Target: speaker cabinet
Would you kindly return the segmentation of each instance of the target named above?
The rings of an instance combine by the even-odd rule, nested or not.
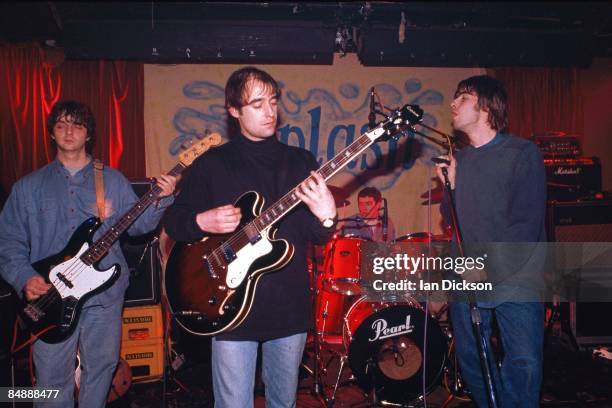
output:
[[[612,201],[561,202],[551,201],[548,206],[548,213],[547,217],[548,225],[548,236],[550,241],[559,242],[612,242]]]
[[[592,201],[590,202],[550,202],[548,208],[548,228],[549,240],[557,242],[612,242],[612,201]],[[569,302],[569,325],[578,345],[582,346],[591,345],[612,344],[612,322],[608,316],[612,316],[612,302]],[[612,282],[612,271],[608,271],[609,275],[608,279]]]
[[[122,316],[122,327],[121,356],[129,365],[135,382],[144,382],[155,381],[163,377],[164,367],[163,316],[161,305],[125,307]]]
[[[158,239],[157,241],[158,228],[147,234],[134,237],[129,236],[126,234],[120,239],[120,244],[127,262],[129,270],[129,286],[126,293],[125,302],[125,306],[149,305],[159,303],[160,299],[160,271],[161,269],[158,256]],[[130,182],[136,194],[140,197],[146,193],[152,187],[152,183],[147,179],[131,179]]]

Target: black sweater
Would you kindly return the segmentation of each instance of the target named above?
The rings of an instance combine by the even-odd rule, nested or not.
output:
[[[174,204],[165,212],[163,224],[170,237],[177,241],[193,241],[203,238],[205,234],[198,226],[195,219],[198,213],[227,204],[232,204],[246,191],[257,191],[265,198],[264,210],[306,178],[317,166],[315,158],[306,150],[281,144],[274,136],[262,142],[253,142],[242,136],[237,136],[227,144],[211,150],[195,161]],[[295,253],[289,264],[280,270],[268,273],[260,279],[251,311],[241,325],[232,331],[218,335],[218,339],[233,340],[267,340],[282,337],[309,330],[312,325],[310,306],[309,279],[307,268],[307,251],[308,243],[322,244],[330,238],[332,230],[323,228],[319,220],[301,203],[274,226],[279,228],[275,238],[284,238],[294,245]]]

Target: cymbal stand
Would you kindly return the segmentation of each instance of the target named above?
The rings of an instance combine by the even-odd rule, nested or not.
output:
[[[341,377],[344,371],[345,366],[348,359],[348,355],[347,353],[343,353],[341,354],[340,355],[340,363],[337,378],[334,387],[332,395],[328,402],[328,407],[333,407],[333,406],[335,402],[336,393],[340,383]]]

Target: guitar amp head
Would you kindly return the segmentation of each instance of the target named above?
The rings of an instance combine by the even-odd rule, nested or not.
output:
[[[582,152],[579,140],[576,135],[569,135],[564,132],[550,132],[545,134],[533,135],[533,141],[538,147],[541,153],[544,158],[575,158],[581,156]]]
[[[602,187],[602,177],[600,160],[596,157],[585,157],[572,159],[544,159],[546,173],[548,192],[548,200],[567,201],[573,201],[590,195],[595,192],[600,192]]]

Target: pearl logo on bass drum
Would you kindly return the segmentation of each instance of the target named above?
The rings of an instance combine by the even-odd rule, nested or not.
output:
[[[388,323],[387,320],[381,318],[376,320],[372,323],[373,336],[368,339],[371,342],[384,339],[398,336],[402,334],[412,333],[414,326],[410,324],[411,319],[411,315],[406,315],[406,320],[405,324],[394,326],[388,327]]]

